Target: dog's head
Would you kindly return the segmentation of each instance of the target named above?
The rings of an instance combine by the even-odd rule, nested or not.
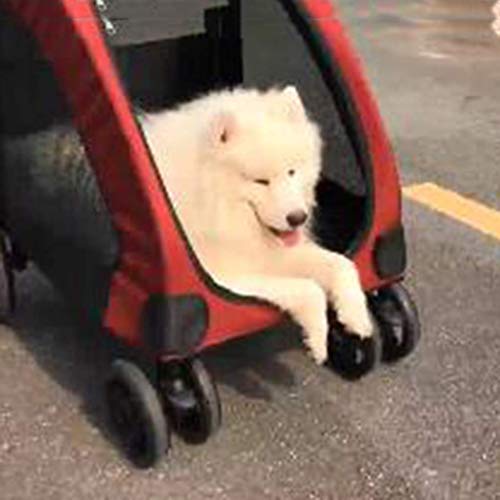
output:
[[[309,120],[297,90],[293,87],[288,87],[283,90],[271,90],[267,92],[236,96],[232,104],[229,99],[225,110],[215,113],[209,126],[208,137],[210,158],[224,174],[218,178],[224,183],[235,203],[243,204],[249,209],[267,237],[287,245],[292,245],[298,242],[314,203],[314,188],[319,177],[321,158],[321,142],[318,127]]]

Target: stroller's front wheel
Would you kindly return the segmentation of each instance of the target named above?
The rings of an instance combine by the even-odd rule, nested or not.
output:
[[[334,324],[330,329],[328,340],[328,366],[346,379],[356,380],[370,372],[378,362],[380,353],[378,336],[374,336],[369,338],[362,338],[354,334],[348,333],[339,324]]]
[[[122,360],[116,360],[112,366],[111,372],[106,383],[106,396],[109,414],[112,425],[119,442],[129,459],[137,466],[143,468],[154,466],[168,452],[170,445],[170,434],[168,424],[165,418],[161,404],[156,391],[144,374],[135,364]]]

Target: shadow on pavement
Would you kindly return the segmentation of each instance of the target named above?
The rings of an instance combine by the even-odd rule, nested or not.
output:
[[[31,355],[39,367],[61,386],[75,395],[81,402],[81,410],[92,424],[97,428],[108,441],[117,444],[108,429],[106,412],[103,395],[103,384],[112,356],[104,344],[102,332],[78,322],[78,317],[56,293],[49,283],[36,272],[30,271],[18,277],[18,308],[14,315],[4,322],[15,332],[16,337]],[[203,354],[209,368],[218,384],[229,387],[249,398],[268,400],[272,399],[270,386],[291,387],[295,382],[292,371],[278,359],[278,353],[301,345],[297,329],[285,324],[275,331],[258,334],[228,343]]]

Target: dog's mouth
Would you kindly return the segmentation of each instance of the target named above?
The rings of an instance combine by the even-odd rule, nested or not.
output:
[[[291,230],[278,230],[274,228],[269,226],[265,226],[268,230],[286,246],[289,247],[293,246],[299,243],[301,238],[301,234],[302,232],[299,228]]]
[[[249,202],[249,204],[254,213],[257,220],[264,230],[269,233],[275,238],[279,240],[282,244],[288,247],[294,246],[299,243],[301,239],[302,231],[300,227],[289,230],[281,230],[268,225],[264,223],[257,210],[253,203]]]

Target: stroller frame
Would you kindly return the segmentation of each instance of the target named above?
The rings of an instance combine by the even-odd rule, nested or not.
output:
[[[119,258],[111,277],[107,303],[102,315],[102,328],[114,339],[144,353],[156,368],[152,384],[135,365],[121,359],[115,364],[108,382],[110,407],[121,408],[125,398],[138,400],[147,424],[144,443],[128,454],[139,465],[147,466],[156,462],[166,448],[169,433],[161,430],[165,405],[179,427],[193,411],[198,417],[189,439],[205,440],[220,424],[220,405],[214,383],[195,355],[207,348],[275,325],[283,317],[277,309],[257,299],[241,297],[218,286],[201,266],[189,243],[156,170],[117,71],[103,32],[98,10],[90,0],[4,0],[5,8],[33,35],[45,57],[50,62],[72,112],[72,116],[95,174],[119,242]],[[411,298],[400,284],[406,264],[404,237],[401,221],[401,194],[396,163],[376,104],[357,58],[336,11],[329,0],[279,0],[305,41],[330,91],[339,97],[346,126],[367,179],[368,209],[364,224],[350,250],[381,330],[385,360],[397,359],[411,352],[419,336],[418,316]],[[333,355],[342,370],[358,376],[370,369],[375,361],[376,349],[362,342],[355,345],[340,337],[331,347],[343,355]],[[388,303],[396,305],[398,322],[403,324],[403,338],[397,339],[393,313],[385,311]],[[364,352],[363,360],[352,370],[357,351]],[[155,385],[165,396],[160,404],[150,402],[157,399]],[[181,389],[173,387],[178,380],[183,380]],[[123,435],[128,432],[119,426],[118,431]],[[127,426],[141,425],[130,421]],[[122,418],[115,414],[115,422]]]

